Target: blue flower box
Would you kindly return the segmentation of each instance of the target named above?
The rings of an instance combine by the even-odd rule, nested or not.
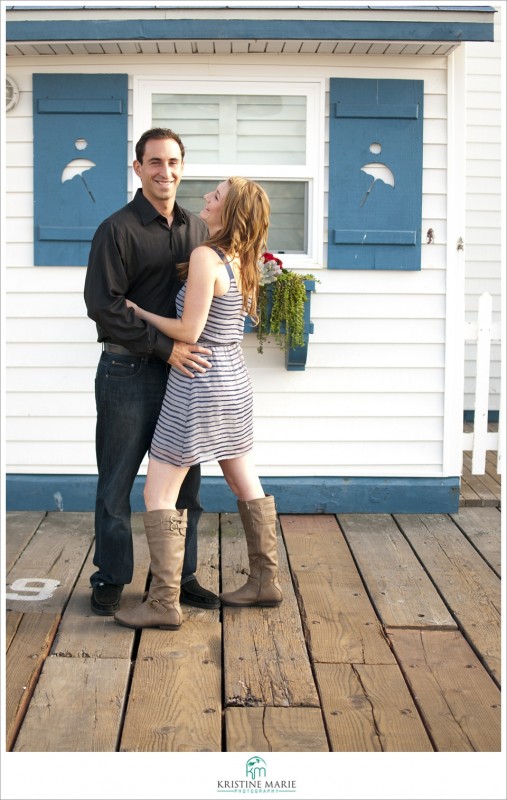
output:
[[[285,353],[285,365],[287,370],[292,371],[304,371],[306,363],[309,339],[309,334],[314,333],[314,323],[310,320],[311,300],[311,294],[315,289],[315,280],[309,279],[304,281],[306,292],[306,300],[304,308],[304,346],[293,348],[286,348]],[[267,318],[270,319],[273,299],[273,288],[274,284],[269,284],[267,287],[268,300],[267,305]],[[254,326],[249,316],[245,321],[244,332],[248,333],[257,331],[257,326]],[[270,330],[266,329],[265,333],[269,336]],[[281,332],[284,333],[284,326],[281,326]]]

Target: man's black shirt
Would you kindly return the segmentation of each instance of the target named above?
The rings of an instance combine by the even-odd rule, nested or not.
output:
[[[164,316],[175,317],[175,297],[181,285],[177,275],[176,264],[189,260],[191,251],[208,237],[206,225],[199,217],[175,204],[171,227],[138,189],[133,200],[101,223],[93,237],[85,281],[84,296],[88,314],[97,324],[98,342],[107,341],[122,345],[135,355],[157,354],[164,362],[170,358],[173,344],[172,340],[135,316],[134,311],[125,306],[126,297],[148,311]]]

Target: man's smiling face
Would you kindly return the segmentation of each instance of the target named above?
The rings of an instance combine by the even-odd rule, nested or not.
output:
[[[161,205],[174,204],[176,194],[183,172],[183,164],[180,147],[174,139],[149,139],[146,144],[142,163],[134,160],[134,171],[141,181],[144,196],[157,208]]]

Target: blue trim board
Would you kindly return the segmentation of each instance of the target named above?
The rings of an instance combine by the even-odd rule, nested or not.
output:
[[[488,423],[499,423],[499,410],[488,410]],[[463,417],[464,422],[475,422],[475,410],[471,410],[465,410]]]
[[[494,41],[494,22],[444,22],[352,20],[311,20],[307,19],[291,20],[225,19],[216,17],[203,19],[105,20],[10,21],[6,23],[6,42],[56,41],[73,42],[113,40],[164,40],[210,39],[305,40],[348,40],[431,41]]]
[[[460,477],[443,478],[317,477],[264,477],[262,481],[265,492],[275,496],[278,513],[302,514],[375,513],[457,513],[459,509]],[[32,475],[10,474],[6,476],[6,511],[72,511],[89,512],[94,510],[97,477],[93,475]],[[205,511],[219,513],[238,511],[235,498],[222,477],[202,477],[201,502]],[[131,496],[132,511],[144,511],[143,492],[145,477],[137,477]]]

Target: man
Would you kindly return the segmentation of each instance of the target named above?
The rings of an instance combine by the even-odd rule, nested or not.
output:
[[[96,443],[98,478],[95,512],[95,544],[94,563],[97,569],[90,578],[92,589],[91,608],[98,615],[111,616],[119,607],[122,588],[132,580],[133,568],[130,493],[141,463],[150,445],[165,391],[169,365],[188,375],[212,367],[205,357],[210,351],[199,346],[173,341],[139,319],[125,303],[125,297],[156,314],[175,317],[174,300],[180,285],[176,269],[178,263],[188,261],[191,251],[206,238],[207,230],[201,219],[176,204],[176,194],[183,172],[185,151],[179,135],[168,129],[155,128],[145,132],[138,141],[133,167],[142,184],[132,201],[100,224],[93,238],[85,281],[84,296],[89,316],[96,322],[99,342],[104,343],[95,382],[97,414]],[[199,585],[195,575],[197,564],[197,524],[202,511],[199,500],[200,470],[199,465],[190,470],[180,492],[177,507],[188,508],[188,525],[182,574],[180,602],[203,608],[219,608],[217,596]]]

